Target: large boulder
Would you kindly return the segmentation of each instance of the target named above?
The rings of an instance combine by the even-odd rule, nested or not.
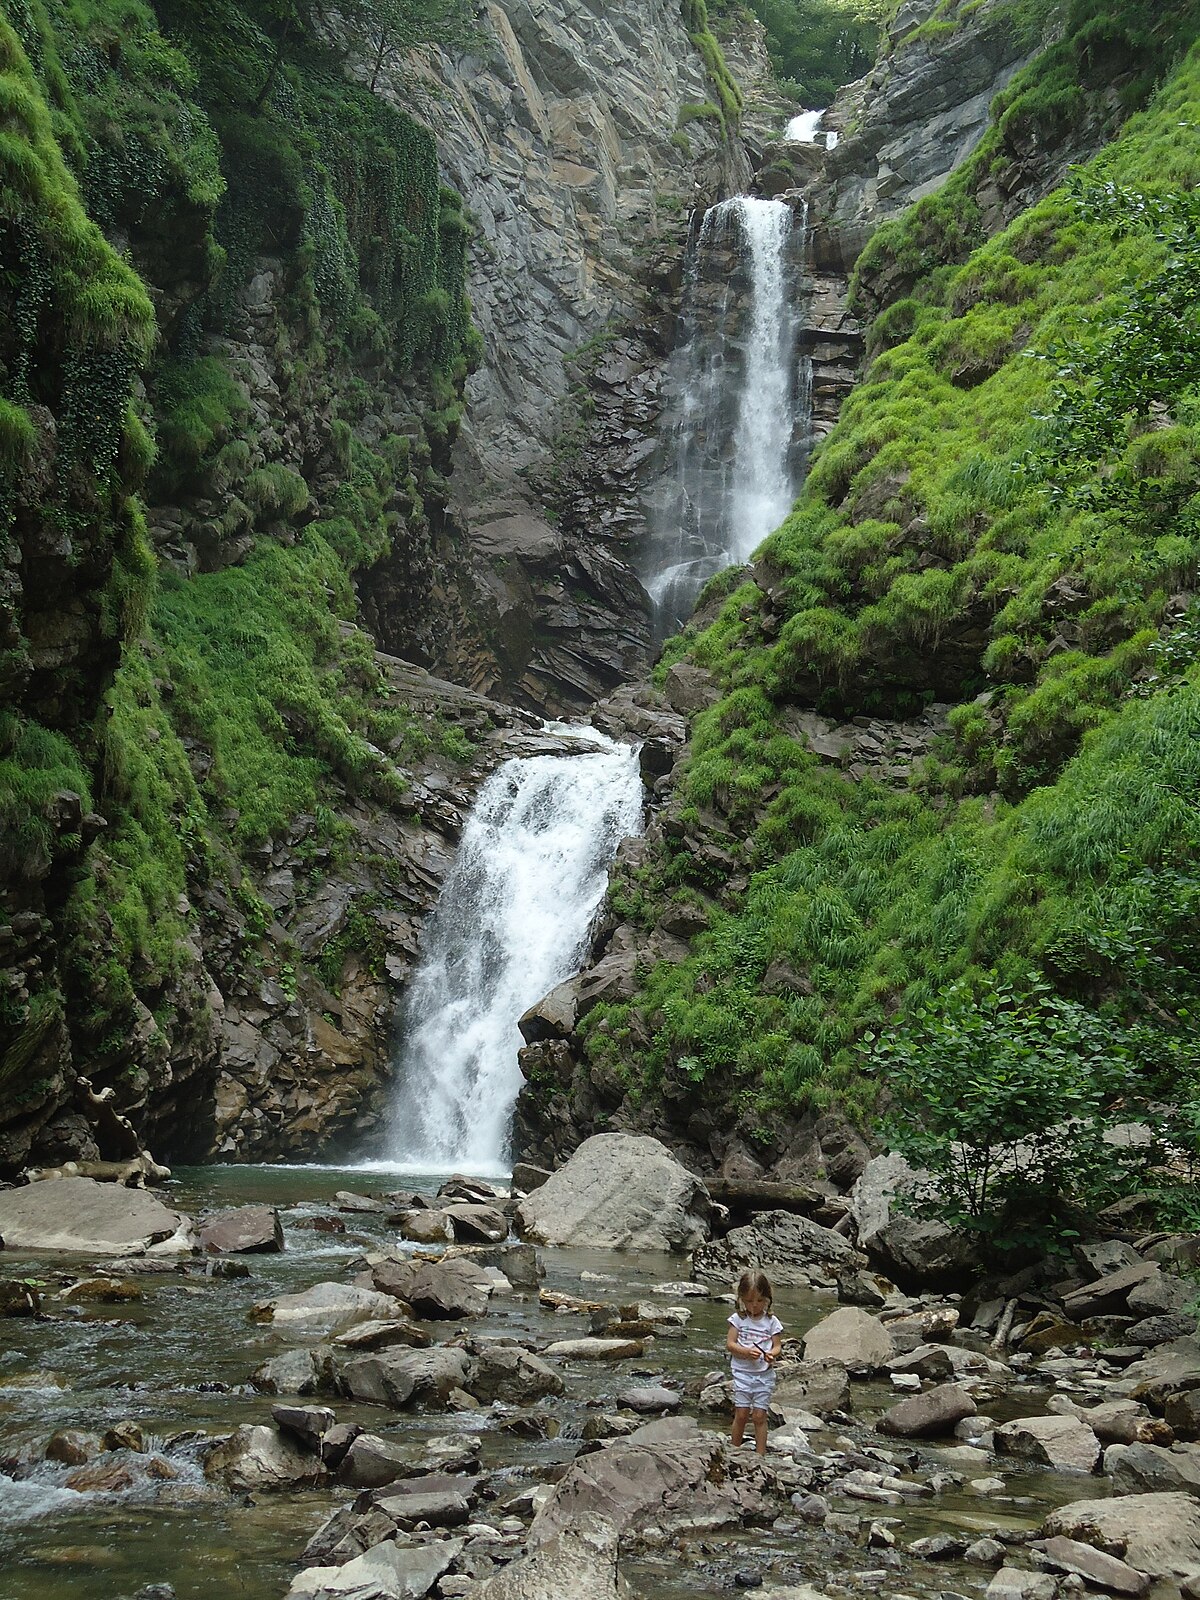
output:
[[[875,1424],[879,1432],[898,1437],[935,1437],[952,1433],[956,1425],[965,1418],[976,1414],[976,1405],[965,1389],[956,1384],[943,1384],[900,1401]]]
[[[651,1527],[672,1536],[735,1527],[764,1515],[763,1499],[744,1482],[731,1482],[725,1469],[723,1440],[713,1433],[701,1431],[693,1419],[671,1418],[650,1423],[594,1453],[576,1458],[536,1516],[528,1535],[531,1549],[541,1547],[578,1524],[582,1517],[598,1517],[619,1536]]]
[[[8,1248],[86,1254],[136,1253],[173,1238],[187,1220],[146,1191],[70,1175],[0,1192],[0,1236]]]
[[[588,1138],[547,1182],[520,1202],[516,1217],[520,1234],[543,1244],[628,1250],[690,1251],[708,1238],[711,1201],[703,1182],[687,1171],[658,1140],[648,1137],[613,1132]]]
[[[776,1210],[759,1213],[750,1224],[735,1229],[694,1252],[693,1270],[704,1277],[733,1278],[746,1266],[762,1266],[775,1282],[782,1284],[806,1283],[814,1271],[823,1276],[837,1269],[862,1263],[862,1258],[843,1236],[792,1211]]]
[[[1179,1490],[1200,1496],[1200,1445],[1176,1443],[1171,1449],[1148,1443],[1135,1442],[1127,1445],[1111,1444],[1104,1453],[1104,1467],[1118,1493],[1169,1492]]]
[[[544,1361],[519,1346],[487,1345],[477,1349],[476,1370],[470,1382],[470,1392],[486,1404],[499,1400],[509,1404],[529,1404],[544,1397],[562,1395],[564,1388],[563,1378]]]
[[[202,1248],[208,1253],[275,1253],[284,1250],[284,1236],[278,1210],[269,1206],[247,1206],[215,1213],[200,1225],[199,1237]]]
[[[421,1600],[447,1570],[462,1549],[462,1541],[442,1541],[426,1544],[401,1545],[388,1541],[380,1544],[340,1566],[309,1567],[296,1576],[285,1600]]]
[[[205,1476],[225,1483],[231,1489],[243,1492],[255,1492],[274,1489],[294,1489],[315,1485],[327,1478],[327,1470],[319,1457],[304,1449],[293,1439],[266,1425],[247,1425],[237,1429],[234,1434],[210,1451],[205,1459]]]
[[[1084,1542],[1119,1558],[1137,1570],[1154,1578],[1185,1578],[1200,1573],[1200,1503],[1186,1493],[1149,1493],[1073,1502],[1055,1509],[1047,1518],[1042,1531],[1047,1537],[1062,1536]]]
[[[628,1600],[631,1591],[618,1569],[618,1542],[616,1532],[597,1517],[582,1517],[573,1526],[566,1528],[537,1548],[477,1585],[472,1591],[472,1600],[565,1600]]]
[[[419,1317],[435,1320],[450,1320],[484,1315],[494,1280],[490,1271],[468,1257],[457,1256],[437,1262],[425,1262],[404,1258],[387,1257],[375,1263],[372,1269],[372,1280],[379,1291],[398,1297],[408,1304]]]
[[[466,1387],[475,1365],[463,1350],[441,1346],[422,1350],[395,1347],[337,1364],[337,1383],[340,1392],[353,1399],[398,1409],[416,1399],[432,1404],[444,1405],[452,1390]]]
[[[998,1454],[1029,1460],[1063,1471],[1092,1472],[1100,1457],[1100,1442],[1090,1427],[1075,1416],[1045,1415],[1018,1418],[995,1429],[995,1449]]]
[[[916,1216],[904,1207],[913,1205],[928,1177],[895,1152],[870,1159],[851,1192],[851,1206],[859,1244],[873,1262],[905,1289],[934,1289],[954,1287],[978,1265],[971,1240],[942,1222]]]

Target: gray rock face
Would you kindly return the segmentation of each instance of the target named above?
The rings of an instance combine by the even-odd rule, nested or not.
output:
[[[703,1183],[679,1164],[665,1147],[650,1137],[614,1133],[597,1135],[581,1144],[569,1161],[543,1185],[521,1201],[517,1214],[519,1231],[539,1243],[597,1248],[675,1251],[689,1251],[708,1237],[709,1195]]]
[[[870,1371],[882,1368],[893,1357],[893,1345],[886,1326],[866,1312],[853,1307],[842,1307],[823,1319],[807,1332],[802,1343],[805,1360],[840,1360],[850,1371],[861,1370]]]
[[[839,1266],[863,1261],[842,1235],[789,1211],[769,1211],[758,1214],[750,1225],[736,1229],[693,1253],[694,1271],[713,1278],[734,1278],[745,1266],[762,1266],[775,1282],[786,1283],[807,1282],[813,1270],[823,1274]]]
[[[1043,1533],[1050,1537],[1061,1536],[1086,1543],[1122,1559],[1131,1567],[1154,1578],[1185,1578],[1200,1572],[1200,1502],[1184,1493],[1151,1493],[1073,1502],[1057,1509],[1044,1522]]]
[[[148,1192],[80,1177],[69,1177],[39,1182],[0,1193],[0,1236],[8,1248],[98,1254],[135,1253],[172,1238],[185,1220]]]
[[[973,1263],[968,1242],[944,1224],[907,1214],[897,1199],[919,1187],[923,1177],[900,1155],[893,1153],[871,1159],[850,1194],[860,1248],[903,1288],[937,1288],[953,1285]]]

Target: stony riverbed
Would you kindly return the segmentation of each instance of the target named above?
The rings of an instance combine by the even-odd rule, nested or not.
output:
[[[31,1281],[42,1314],[0,1320],[0,1562],[5,1600],[109,1600],[168,1583],[181,1600],[335,1593],[301,1570],[348,1561],[373,1544],[411,1569],[396,1593],[466,1594],[600,1506],[610,1525],[624,1525],[619,1568],[636,1593],[671,1600],[745,1587],[810,1588],[826,1595],[990,1595],[1042,1600],[1094,1583],[1039,1538],[1054,1508],[1147,1489],[1171,1494],[1156,1519],[1177,1538],[1176,1579],[1200,1563],[1197,1451],[1142,1401],[1153,1363],[1200,1366],[1192,1341],[1128,1348],[1068,1328],[1040,1350],[994,1347],[995,1308],[974,1309],[951,1295],[902,1296],[876,1281],[875,1304],[838,1308],[837,1272],[810,1265],[807,1286],[780,1287],[775,1304],[788,1332],[771,1449],[764,1463],[729,1449],[723,1343],[731,1283],[674,1255],[483,1244],[470,1256],[479,1302],[448,1316],[418,1276],[443,1247],[398,1239],[396,1190],[433,1193],[440,1177],[278,1167],[206,1169],[178,1174],[163,1195],[191,1217],[246,1203],[278,1207],[285,1249],[277,1253],[99,1263],[10,1250],[0,1257],[5,1282]],[[1150,1580],[1108,1575],[1109,1592],[1144,1593]]]

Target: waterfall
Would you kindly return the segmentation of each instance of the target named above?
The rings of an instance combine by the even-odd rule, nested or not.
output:
[[[840,135],[835,130],[821,130],[821,124],[825,115],[825,109],[804,111],[789,120],[784,135],[785,140],[795,143],[815,144],[823,141],[827,150],[835,149]]]
[[[523,1042],[517,1024],[522,1012],[579,969],[591,922],[606,887],[608,866],[621,839],[642,830],[642,788],[636,749],[609,741],[590,728],[562,730],[587,741],[592,748],[584,754],[519,758],[507,761],[486,780],[477,797],[425,937],[423,953],[406,999],[400,1034],[397,1098],[392,1119],[392,1159],[425,1172],[464,1169],[479,1174],[504,1170],[511,1114],[522,1079],[516,1055]]]
[[[667,448],[672,464],[649,496],[651,536],[641,575],[656,609],[660,633],[667,633],[687,619],[702,584],[723,567],[744,562],[790,510],[809,429],[805,386],[796,355],[801,270],[807,245],[806,208],[797,223],[788,204],[740,196],[708,209],[690,246],[685,264],[682,331],[669,379]]]

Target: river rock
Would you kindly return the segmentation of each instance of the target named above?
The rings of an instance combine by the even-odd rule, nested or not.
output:
[[[914,1195],[928,1180],[928,1175],[912,1167],[901,1155],[891,1153],[870,1159],[851,1192],[851,1206],[859,1244],[873,1262],[905,1290],[952,1288],[978,1264],[972,1243],[965,1235],[938,1221],[917,1217],[903,1210],[904,1197]]]
[[[723,1441],[712,1433],[702,1432],[691,1418],[671,1418],[653,1422],[589,1455],[576,1457],[535,1518],[529,1533],[530,1548],[539,1548],[577,1524],[582,1517],[600,1517],[619,1537],[652,1527],[670,1536],[739,1526],[749,1516],[761,1516],[765,1507],[759,1495],[744,1484],[730,1482],[723,1469]]]
[[[478,1241],[501,1244],[507,1238],[509,1231],[508,1220],[497,1207],[480,1204],[457,1203],[447,1207],[445,1213],[452,1226],[454,1238],[460,1242],[472,1243]]]
[[[779,1378],[775,1397],[778,1404],[786,1409],[804,1409],[821,1416],[845,1409],[850,1403],[850,1386],[848,1368],[840,1361],[826,1360],[789,1363],[786,1374]]]
[[[1063,1304],[1066,1315],[1078,1323],[1089,1317],[1118,1313],[1125,1308],[1130,1292],[1145,1279],[1161,1275],[1161,1270],[1155,1262],[1140,1261],[1132,1265],[1123,1267],[1064,1295]]]
[[[346,1396],[372,1404],[402,1408],[413,1398],[444,1406],[453,1390],[466,1388],[475,1365],[463,1350],[443,1346],[421,1350],[396,1348],[338,1363],[336,1370],[338,1389]]]
[[[1004,1566],[993,1577],[987,1587],[985,1600],[1054,1600],[1057,1590],[1056,1580],[1048,1573],[1037,1573],[1022,1569]]]
[[[1080,1541],[1123,1559],[1130,1567],[1153,1578],[1184,1578],[1200,1573],[1200,1503],[1185,1493],[1151,1493],[1073,1502],[1055,1509],[1046,1519],[1042,1532],[1048,1537],[1062,1536]]]
[[[1194,1335],[1175,1340],[1126,1367],[1123,1376],[1123,1386],[1128,1386],[1134,1397],[1146,1400],[1152,1407],[1161,1408],[1169,1395],[1200,1387],[1200,1341]]]
[[[1055,1570],[1077,1574],[1091,1585],[1121,1595],[1137,1598],[1146,1593],[1150,1586],[1150,1579],[1119,1558],[1097,1549],[1089,1544],[1059,1535],[1046,1541],[1040,1547],[1040,1554]]]
[[[338,1481],[356,1488],[377,1488],[385,1486],[411,1472],[411,1452],[408,1448],[367,1431],[359,1433],[350,1444],[338,1468]]]
[[[205,1220],[199,1227],[199,1239],[204,1250],[211,1253],[275,1253],[284,1250],[283,1228],[277,1208],[267,1206],[246,1206],[217,1213]]]
[[[394,1484],[387,1497],[378,1495],[373,1499],[376,1507],[395,1527],[407,1533],[423,1523],[431,1527],[459,1527],[467,1523],[470,1517],[470,1503],[462,1485],[438,1482],[432,1479],[423,1479],[413,1483]]]
[[[644,1415],[656,1415],[676,1412],[681,1408],[683,1397],[679,1392],[659,1385],[640,1387],[630,1387],[619,1391],[616,1397],[616,1405]]]
[[[686,1170],[658,1140],[645,1136],[609,1132],[588,1138],[547,1182],[520,1202],[517,1213],[518,1232],[539,1243],[587,1248],[687,1252],[708,1238],[711,1203],[705,1184]]]
[[[803,1353],[806,1360],[839,1360],[852,1372],[870,1372],[880,1370],[894,1355],[892,1342],[885,1325],[865,1311],[851,1307],[842,1307],[825,1317],[803,1336]]]
[[[485,1269],[501,1273],[513,1289],[538,1291],[545,1272],[534,1245],[507,1241],[496,1245],[483,1245],[477,1244],[457,1246],[449,1259],[466,1259]]]
[[[377,1289],[401,1299],[420,1317],[435,1320],[450,1320],[484,1315],[494,1282],[489,1270],[463,1255],[437,1262],[424,1262],[388,1257],[372,1265],[372,1277]]]
[[[606,1339],[599,1336],[555,1341],[547,1346],[545,1354],[559,1359],[610,1361],[638,1358],[645,1353],[645,1342],[640,1339]]]
[[[903,1400],[891,1408],[875,1425],[879,1432],[900,1437],[934,1437],[952,1433],[957,1423],[976,1412],[976,1404],[963,1388],[955,1384],[945,1384]]]
[[[0,1236],[7,1248],[86,1254],[134,1253],[173,1239],[188,1220],[145,1191],[70,1175],[0,1192]]]
[[[251,1311],[252,1320],[271,1323],[289,1333],[331,1335],[363,1322],[401,1319],[404,1307],[387,1294],[352,1285],[333,1282],[321,1282],[302,1292],[285,1294],[273,1301],[258,1303]]]
[[[504,1198],[505,1192],[484,1179],[471,1177],[461,1174],[454,1174],[441,1185],[437,1192],[437,1200],[444,1202],[461,1202],[469,1204],[487,1204]]]
[[[778,1284],[806,1283],[813,1271],[823,1275],[863,1260],[843,1236],[791,1211],[777,1210],[758,1214],[749,1225],[731,1230],[724,1237],[694,1251],[692,1268],[698,1275],[732,1279],[746,1266],[761,1266]]]
[[[76,1429],[60,1429],[51,1435],[45,1449],[45,1459],[62,1463],[69,1466],[83,1465],[91,1461],[101,1452],[101,1440],[96,1434]]]
[[[108,1460],[78,1467],[67,1474],[63,1481],[68,1489],[81,1493],[123,1493],[133,1488],[135,1480],[132,1471],[123,1463]]]
[[[404,1318],[385,1321],[370,1321],[356,1324],[333,1338],[334,1349],[358,1352],[382,1349],[395,1345],[403,1345],[413,1348],[427,1348],[432,1342],[431,1336],[416,1324]]]
[[[454,1229],[447,1211],[437,1209],[424,1209],[414,1211],[402,1217],[399,1224],[399,1230],[402,1237],[410,1242],[435,1244],[452,1242],[454,1238]]]
[[[477,1348],[476,1369],[469,1386],[471,1393],[486,1403],[500,1402],[525,1405],[547,1396],[563,1394],[564,1384],[561,1375],[538,1357],[518,1346],[500,1345],[484,1345]]]
[[[243,1492],[254,1492],[277,1489],[294,1489],[316,1485],[327,1477],[327,1469],[317,1456],[302,1449],[275,1429],[264,1425],[246,1425],[208,1452],[204,1465],[206,1477],[224,1482],[231,1489]]]
[[[326,1436],[336,1423],[335,1413],[329,1407],[276,1405],[272,1409],[272,1418],[281,1431],[296,1438],[302,1446],[325,1457],[323,1445]]]
[[[262,1393],[306,1396],[330,1391],[333,1386],[331,1354],[327,1347],[320,1346],[312,1350],[305,1349],[289,1350],[269,1359],[258,1367],[251,1378],[252,1385]]]
[[[1169,1492],[1182,1489],[1200,1497],[1200,1445],[1178,1443],[1170,1448],[1144,1443],[1110,1445],[1104,1452],[1104,1470],[1112,1479],[1115,1490],[1119,1493]]]
[[[632,1590],[619,1571],[617,1534],[600,1517],[582,1517],[471,1590],[472,1600],[565,1600],[628,1600]]]
[[[1100,1453],[1099,1441],[1091,1428],[1074,1416],[1047,1415],[1020,1418],[1004,1424],[994,1431],[995,1449],[998,1454],[1032,1460],[1059,1470],[1089,1472],[1095,1469]]]
[[[389,1541],[380,1544],[340,1566],[310,1567],[296,1576],[285,1600],[421,1600],[448,1569],[462,1549],[462,1541],[445,1541],[416,1545],[401,1545]]]
[[[543,1186],[552,1175],[550,1170],[527,1162],[518,1162],[513,1165],[511,1179],[514,1189],[528,1194]]]

